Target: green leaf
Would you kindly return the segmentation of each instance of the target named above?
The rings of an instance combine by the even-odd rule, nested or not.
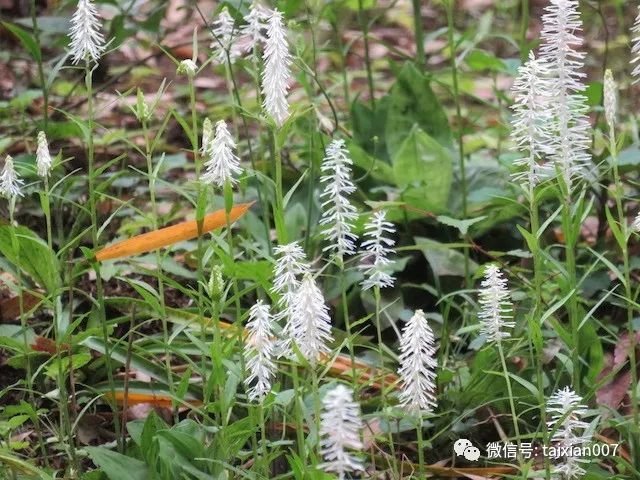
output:
[[[418,127],[414,127],[393,158],[393,170],[396,183],[399,187],[406,188],[411,186],[416,187],[425,187],[420,189],[421,200],[418,206],[426,210],[441,210],[446,208],[453,176],[452,160],[449,152],[430,136]],[[409,203],[407,199],[403,195],[403,199]]]
[[[461,252],[457,251],[448,245],[427,238],[419,237],[414,237],[415,244],[422,252],[436,276],[464,276],[464,256]],[[478,264],[471,260],[469,261],[470,271],[472,274],[478,268]]]
[[[442,215],[435,217],[440,223],[457,228],[463,236],[467,234],[469,227],[476,223],[481,221],[487,217],[483,216],[471,219],[465,219],[461,220]]]
[[[74,371],[76,371],[88,363],[92,358],[90,354],[86,352],[82,352],[72,356],[68,356],[60,358],[56,358],[48,364],[45,370],[45,374],[50,378],[57,380],[61,374],[65,375],[69,372],[71,363],[73,366]]]
[[[467,65],[474,70],[486,70],[498,72],[507,72],[508,68],[502,60],[485,51],[476,49],[468,53],[465,58]]]
[[[393,158],[414,125],[418,125],[421,129],[432,137],[439,143],[447,147],[452,146],[451,133],[446,115],[430,85],[430,80],[415,67],[413,63],[407,62],[400,71],[396,82],[390,92],[389,108],[386,123],[385,137],[389,155]]]
[[[41,51],[39,46],[34,37],[24,30],[16,25],[6,22],[2,22],[3,26],[13,33],[20,41],[24,47],[36,62],[41,62]]]
[[[369,154],[353,141],[347,142],[348,149],[351,155],[354,165],[364,170],[370,176],[379,181],[386,183],[392,183],[394,178],[393,169],[387,162]]]
[[[60,266],[55,254],[39,236],[28,228],[20,226],[15,227],[3,224],[0,228],[0,252],[6,259],[29,275],[32,279],[43,286],[50,294],[54,294],[60,284]]]
[[[101,447],[86,447],[85,449],[91,459],[107,476],[111,480],[120,480],[124,479],[133,480],[148,480],[149,471],[146,465],[141,461]]]

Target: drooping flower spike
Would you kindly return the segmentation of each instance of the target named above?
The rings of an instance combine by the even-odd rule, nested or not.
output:
[[[329,244],[323,250],[332,252],[341,259],[346,255],[355,254],[355,243],[357,236],[352,233],[353,222],[358,216],[356,208],[350,202],[349,197],[356,189],[351,179],[351,169],[352,161],[349,157],[344,140],[336,139],[331,142],[326,149],[325,157],[321,167],[323,175],[320,180],[324,185],[324,189],[320,196],[323,210],[320,225],[327,227],[321,232]]]
[[[270,313],[270,306],[259,300],[251,308],[249,312],[249,321],[247,325],[248,336],[245,342],[244,353],[247,371],[250,373],[244,382],[247,388],[247,393],[250,400],[261,400],[272,390],[272,381],[276,372],[275,355],[276,341],[273,335],[273,318]]]
[[[0,195],[10,200],[14,200],[18,197],[22,197],[23,194],[21,189],[24,183],[22,179],[19,178],[14,168],[13,158],[9,155],[5,159],[4,166],[0,175]]]
[[[587,407],[582,404],[582,398],[568,386],[557,391],[548,399],[547,412],[551,415],[551,419],[547,422],[549,433],[553,432],[551,440],[560,452],[570,452],[575,448],[582,448],[592,440],[587,431],[589,424],[581,420],[587,412]],[[590,462],[588,458],[584,458],[580,455],[563,455],[562,462],[553,466],[553,472],[554,477],[570,480],[582,478],[586,472],[581,464]]]
[[[340,480],[345,478],[346,473],[356,471],[364,471],[363,462],[351,454],[349,450],[361,451],[364,447],[360,439],[360,433],[363,427],[359,404],[353,400],[353,391],[344,385],[338,385],[327,393],[323,399],[323,411],[321,415],[320,436],[321,453],[325,461],[320,466],[325,472],[335,472]]]
[[[554,140],[552,145],[553,149],[551,156],[553,168],[549,170],[549,175],[555,175],[556,170],[560,173],[567,188],[571,191],[574,179],[583,177],[591,167],[591,157],[589,150],[591,144],[590,137],[591,128],[587,114],[588,108],[583,92],[586,88],[583,81],[585,74],[582,70],[585,53],[576,49],[584,42],[578,34],[582,28],[578,6],[578,0],[550,0],[550,4],[545,9],[541,34],[543,43],[540,49],[540,56],[549,70],[549,105],[553,113],[552,132]]]
[[[275,8],[270,14],[267,21],[267,36],[263,53],[264,67],[262,75],[262,93],[264,98],[263,105],[264,109],[278,127],[282,126],[289,116],[289,107],[287,96],[291,79],[291,58],[283,14]]]
[[[90,0],[79,0],[77,6],[76,10],[71,20],[71,26],[69,34],[70,40],[70,53],[73,63],[76,64],[87,59],[97,63],[105,48],[104,36],[101,32],[101,23],[94,3]]]
[[[535,58],[534,53],[530,52],[528,61],[518,69],[518,75],[514,82],[512,89],[514,96],[512,128],[511,136],[517,148],[524,156],[513,163],[524,168],[523,172],[518,170],[513,176],[514,180],[522,183],[524,188],[529,191],[539,183],[544,171],[541,165],[546,155],[553,152],[550,125],[552,118],[552,113],[549,106],[549,82],[547,78],[549,71],[543,60]]]
[[[481,283],[481,287],[479,291],[479,303],[481,308],[478,314],[481,324],[481,332],[487,337],[488,341],[499,341],[510,336],[509,332],[505,331],[506,328],[513,328],[516,324],[511,321],[513,308],[510,299],[510,293],[507,287],[507,280],[497,266],[493,265],[489,265],[486,269],[484,279]]]
[[[431,413],[436,406],[435,385],[437,363],[435,337],[422,310],[416,310],[413,316],[404,326],[400,340],[400,367],[398,372],[401,383],[401,389],[399,394],[400,404],[414,413]]]
[[[205,163],[205,172],[202,177],[202,181],[207,184],[214,184],[218,186],[223,187],[227,181],[233,184],[237,183],[236,176],[242,172],[238,158],[235,153],[236,144],[231,135],[224,120],[220,120],[216,124],[215,134],[208,148],[209,159]]]
[[[250,7],[248,12],[244,17],[245,25],[240,29],[241,37],[240,41],[242,50],[247,53],[253,52],[256,47],[264,45],[267,39],[265,31],[270,12],[258,2],[254,2]]]
[[[386,221],[386,212],[381,210],[374,213],[369,221],[365,226],[365,235],[368,239],[361,244],[362,251],[362,264],[358,267],[364,271],[365,278],[361,284],[362,288],[366,290],[376,286],[380,288],[394,287],[395,278],[385,270],[391,262],[388,257],[394,253],[393,246],[395,241],[387,236],[395,233],[395,229],[392,223]]]
[[[40,131],[37,136],[36,162],[37,170],[37,174],[42,178],[46,178],[49,176],[52,165],[52,161],[50,153],[46,136],[44,132]]]
[[[211,44],[211,48],[213,51],[213,55],[218,63],[223,64],[227,63],[227,57],[232,64],[238,56],[238,49],[235,44],[236,37],[238,32],[235,26],[235,21],[225,6],[219,14],[213,24],[212,32],[215,38]]]
[[[293,353],[291,348],[292,334],[292,320],[297,291],[300,285],[301,277],[310,272],[310,268],[307,262],[305,252],[296,241],[288,244],[277,246],[274,250],[276,261],[274,269],[274,278],[272,292],[279,295],[278,303],[279,311],[275,316],[276,321],[284,324],[281,341],[279,345],[278,356],[291,357]]]
[[[331,321],[324,297],[314,278],[311,274],[306,274],[302,280],[293,298],[293,302],[289,325],[288,331],[291,335],[291,339],[296,345],[302,355],[311,365],[315,365],[323,354],[328,354],[331,350],[329,345],[333,340],[331,332]]]

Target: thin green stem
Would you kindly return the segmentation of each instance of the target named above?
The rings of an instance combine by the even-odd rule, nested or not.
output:
[[[640,436],[638,430],[640,423],[640,417],[638,405],[638,396],[637,392],[638,378],[636,352],[637,341],[633,321],[634,310],[628,246],[629,230],[622,203],[624,195],[624,190],[618,167],[617,147],[615,137],[615,130],[611,124],[609,138],[615,188],[614,194],[620,230],[625,242],[620,245],[623,260],[626,307],[629,340],[630,340],[628,353],[630,366],[631,380],[631,394],[632,414],[633,418],[631,440],[631,450],[635,459],[640,458]]]
[[[48,110],[49,106],[49,92],[48,92],[41,54],[36,60],[39,79],[43,96],[43,130],[47,133],[48,128],[49,114]],[[38,23],[36,8],[36,0],[31,0],[30,5],[33,32],[32,33],[37,45],[40,45],[40,31]]]
[[[415,34],[416,50],[417,64],[424,70],[426,64],[425,61],[424,36],[424,31],[421,10],[422,0],[412,0]]]
[[[456,114],[458,155],[460,175],[460,182],[462,201],[462,218],[468,218],[468,210],[466,168],[465,161],[463,141],[463,120],[461,112],[460,98],[458,76],[458,71],[455,39],[454,10],[455,2],[452,0],[446,0],[448,29],[448,43],[452,73],[452,80],[453,94]],[[465,283],[467,289],[472,287],[470,275],[470,257],[469,246],[464,246],[464,263]]]
[[[274,126],[271,130],[271,140],[270,147],[274,166],[275,186],[275,199],[273,209],[275,227],[278,241],[281,246],[287,243],[287,234],[284,219],[283,192],[282,177],[282,160],[279,143],[278,142],[278,132]]]
[[[504,353],[501,341],[497,341],[497,346],[502,366],[508,393],[514,432],[518,446],[518,452],[521,451],[520,446],[521,441],[518,420],[516,412],[514,398],[511,383],[509,372],[507,367]],[[522,467],[522,458],[519,452],[518,458]]]
[[[365,59],[365,65],[371,105],[372,110],[375,110],[375,93],[372,68],[371,63],[369,43],[369,26],[368,21],[362,0],[358,0],[358,18],[363,35]],[[415,0],[414,2],[420,0]]]
[[[418,457],[420,478],[425,478],[425,463],[424,454],[425,446],[424,448],[423,429],[423,425],[422,414],[418,412],[417,417],[416,427],[418,450]]]
[[[526,61],[528,53],[528,48],[527,35],[529,20],[529,0],[521,0],[521,12],[520,35],[520,53],[521,61],[524,62]]]
[[[88,118],[87,117],[88,128],[87,149],[89,200],[89,208],[91,220],[91,237],[94,250],[99,246],[97,216],[97,193],[95,183],[94,148],[93,136],[94,130],[94,106],[92,86],[92,69],[88,59],[85,64],[85,84],[87,96]],[[101,325],[105,351],[105,363],[110,394],[109,402],[113,412],[114,431],[118,444],[118,449],[121,453],[123,447],[120,432],[120,424],[118,408],[115,404],[115,386],[113,376],[111,354],[104,299],[104,291],[99,262],[93,262],[96,279],[96,292],[98,307],[98,317]]]

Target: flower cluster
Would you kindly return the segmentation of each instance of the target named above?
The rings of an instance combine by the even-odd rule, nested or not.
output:
[[[235,45],[235,38],[238,32],[235,26],[235,22],[225,6],[219,14],[217,18],[213,23],[212,31],[214,38],[210,48],[214,51],[213,55],[217,62],[222,64],[226,63],[228,59],[232,64],[238,56],[238,51]]]
[[[264,98],[263,107],[278,127],[282,126],[289,116],[289,106],[287,98],[291,76],[290,66],[292,61],[289,49],[286,30],[284,25],[283,14],[275,8],[269,15],[267,21],[267,34],[263,53],[264,69],[262,75],[262,93]]]
[[[560,451],[570,451],[575,447],[581,447],[590,442],[591,438],[586,432],[588,424],[580,419],[588,412],[586,406],[582,405],[582,398],[568,387],[556,391],[548,400],[547,411],[551,416],[551,420],[547,421],[549,431],[552,435],[551,440],[558,446]],[[567,455],[562,463],[554,466],[553,473],[569,480],[580,478],[586,473],[580,464],[589,460],[578,456]]]
[[[260,400],[271,391],[272,381],[276,371],[275,358],[275,340],[273,336],[273,318],[270,313],[270,306],[259,300],[251,308],[249,312],[249,320],[247,324],[248,336],[246,340],[244,353],[247,371],[251,373],[244,381],[247,388],[247,393],[250,400]]]
[[[321,453],[325,461],[319,466],[326,471],[337,473],[340,480],[344,479],[347,472],[364,470],[362,462],[351,454],[347,449],[362,451],[363,445],[360,439],[360,432],[363,427],[360,411],[360,406],[353,400],[353,392],[344,385],[338,385],[327,393],[323,399],[323,411],[321,415],[320,439]]]
[[[489,341],[499,341],[510,336],[509,332],[504,331],[505,328],[513,328],[516,324],[510,320],[512,317],[512,306],[510,300],[510,293],[507,287],[507,281],[498,267],[494,265],[489,265],[485,271],[485,277],[481,284],[481,288],[479,292],[479,302],[481,309],[478,315],[481,322],[481,332],[486,336]]]
[[[5,159],[4,166],[0,175],[0,195],[8,199],[13,200],[18,197],[22,197],[23,194],[21,189],[24,183],[18,176],[14,168],[13,158],[9,155]]]
[[[437,361],[435,356],[436,350],[434,334],[422,310],[416,310],[414,314],[404,327],[400,341],[400,367],[398,372],[402,386],[399,396],[400,404],[413,412],[432,412],[436,405],[435,386]]]
[[[365,226],[365,235],[368,239],[361,244],[361,248],[364,250],[362,262],[360,269],[364,270],[365,278],[361,284],[364,290],[366,290],[376,286],[382,288],[393,287],[395,278],[387,272],[386,268],[391,262],[388,257],[393,252],[392,248],[395,242],[386,235],[395,234],[395,229],[392,223],[386,221],[386,211],[377,211],[373,215],[369,222]]]
[[[321,194],[323,213],[319,224],[328,227],[322,232],[329,243],[323,251],[333,251],[340,259],[345,255],[355,254],[355,241],[358,237],[352,233],[353,226],[352,222],[358,217],[357,210],[350,202],[348,196],[355,192],[356,188],[351,179],[351,162],[343,139],[332,140],[328,147],[321,167],[323,174],[320,181],[326,186]]]
[[[73,63],[76,64],[85,60],[98,61],[105,48],[104,36],[100,31],[101,25],[97,10],[94,4],[91,0],[79,0],[77,6],[76,10],[71,20],[70,37],[70,53]]]
[[[230,133],[224,120],[216,122],[215,133],[211,140],[211,132],[203,129],[203,149],[208,158],[204,165],[206,170],[201,179],[205,184],[214,184],[221,187],[227,182],[233,184],[237,183],[235,176],[242,172],[239,162],[239,158],[235,154],[236,145]]]

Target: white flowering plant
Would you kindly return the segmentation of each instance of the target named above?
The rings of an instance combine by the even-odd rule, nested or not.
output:
[[[1,5],[0,108],[0,479],[376,479],[471,478],[554,479],[637,478],[640,461],[639,320],[640,185],[637,110],[640,70],[640,16],[637,4],[616,1],[554,0],[527,2],[322,1],[121,2],[76,0]]]

